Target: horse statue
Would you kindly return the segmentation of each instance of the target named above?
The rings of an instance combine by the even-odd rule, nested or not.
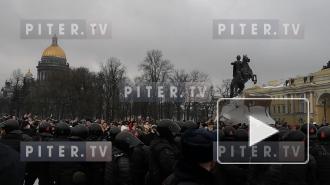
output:
[[[257,82],[257,77],[253,72],[249,65],[250,59],[247,55],[243,55],[243,58],[241,62],[240,60],[241,58],[239,54],[237,57],[237,61],[231,63],[232,66],[233,64],[233,78],[230,85],[230,97],[234,97],[240,95],[244,89],[245,87],[245,83],[250,80],[252,80],[255,85]]]

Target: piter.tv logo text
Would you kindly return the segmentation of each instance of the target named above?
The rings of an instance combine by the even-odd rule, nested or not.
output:
[[[266,162],[275,162],[273,161],[280,162],[305,162],[305,144],[302,140],[302,142],[261,142],[253,146],[249,146],[248,142],[221,142],[218,147],[218,162],[224,162],[228,163],[233,162],[233,163],[240,162],[259,162],[257,163]]]
[[[20,37],[23,39],[45,39],[49,38],[54,35],[56,35],[60,38],[65,39],[111,39],[111,25],[110,21],[93,21],[81,19],[63,19],[65,20],[57,19],[25,19],[20,21]]]
[[[303,24],[299,23],[286,22],[274,19],[218,19],[213,21],[213,38],[216,39],[304,39],[304,29]]]
[[[21,142],[20,147],[20,155],[21,161],[111,161],[112,155],[111,142]]]

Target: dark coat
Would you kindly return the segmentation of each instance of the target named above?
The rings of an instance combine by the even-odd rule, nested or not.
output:
[[[182,160],[183,161],[179,161],[173,173],[167,178],[165,180],[162,185],[211,185],[215,184],[214,177],[213,173],[212,173],[208,171],[196,164]]]
[[[161,138],[157,138],[151,142],[150,148],[149,165],[149,169],[146,180],[147,180],[147,185],[160,185],[162,181],[172,173],[179,156],[178,151],[175,145],[171,144],[165,139]]]
[[[24,163],[20,162],[20,158],[18,152],[7,146],[0,143],[0,180],[1,184],[10,185],[22,185],[24,180],[25,167]]]
[[[128,155],[123,152],[115,147],[113,149],[112,157],[112,161],[105,164],[105,169],[104,184],[109,185],[132,185],[132,179],[130,175],[130,164]]]

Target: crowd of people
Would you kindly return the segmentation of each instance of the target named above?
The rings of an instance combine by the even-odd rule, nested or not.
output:
[[[267,139],[271,141],[291,140],[295,141],[307,141],[306,133],[308,132],[310,141],[309,163],[300,165],[294,165],[288,164],[238,165],[220,164],[215,161],[213,154],[213,144],[217,139],[217,133],[219,133],[219,139],[225,141],[248,141],[248,126],[244,124],[229,126],[221,125],[218,131],[213,122],[203,123],[198,123],[191,121],[178,122],[167,119],[161,120],[141,119],[132,121],[110,122],[100,119],[93,120],[89,119],[61,120],[48,119],[40,120],[27,113],[22,118],[6,115],[1,118],[0,123],[1,136],[0,143],[0,182],[7,185],[18,184],[32,185],[37,183],[41,185],[137,185],[211,185],[215,184],[244,185],[267,185],[271,184],[282,185],[325,185],[330,183],[326,175],[330,173],[330,126],[326,125],[305,124],[300,126],[292,126],[285,124],[275,124],[280,132]],[[112,162],[21,162],[19,155],[21,141],[107,141],[112,142]]]

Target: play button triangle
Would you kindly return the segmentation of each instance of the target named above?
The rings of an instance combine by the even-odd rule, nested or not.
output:
[[[267,138],[277,133],[278,131],[278,130],[268,125],[252,116],[249,116],[249,145],[250,147]]]

